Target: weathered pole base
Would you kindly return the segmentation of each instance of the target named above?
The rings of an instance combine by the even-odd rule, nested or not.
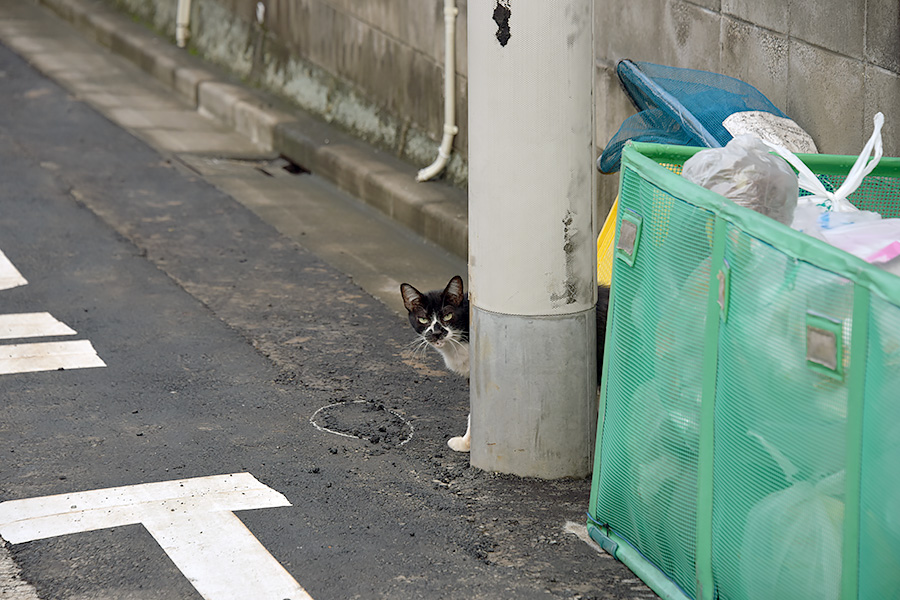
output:
[[[597,421],[596,343],[595,313],[593,309],[569,315],[547,317],[496,314],[473,306],[471,318],[472,335],[470,381],[472,436],[470,463],[481,470],[548,479],[585,477],[591,473]]]

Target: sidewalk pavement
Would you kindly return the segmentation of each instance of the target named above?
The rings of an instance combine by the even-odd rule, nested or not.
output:
[[[159,37],[98,0],[32,0],[49,8],[76,27],[86,36],[132,62],[200,110],[211,115],[258,144],[331,181],[341,190],[378,209],[417,234],[460,257],[467,258],[467,199],[464,191],[439,182],[416,183],[416,168],[384,152],[380,151],[282,102],[273,96],[241,85],[214,67]]]

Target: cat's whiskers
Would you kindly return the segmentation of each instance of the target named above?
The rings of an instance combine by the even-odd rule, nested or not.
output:
[[[418,337],[406,345],[405,351],[409,353],[412,358],[419,359],[423,358],[427,351],[429,344],[427,340],[422,337]]]
[[[425,338],[420,338],[420,342],[416,348],[416,354],[419,358],[423,358],[427,354],[430,344]]]
[[[463,342],[458,339],[454,337],[449,337],[445,339],[450,343],[450,344],[456,346],[457,348],[464,349],[468,347],[463,343]]]

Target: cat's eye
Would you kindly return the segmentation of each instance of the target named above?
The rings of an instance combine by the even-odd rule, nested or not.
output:
[[[418,317],[418,319],[419,323],[423,324],[427,324],[428,323],[428,319],[423,317]]]
[[[448,313],[443,316],[443,320],[445,321],[449,321],[453,318],[453,314],[452,313]]]

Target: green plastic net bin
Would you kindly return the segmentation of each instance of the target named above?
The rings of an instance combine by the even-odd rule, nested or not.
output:
[[[590,535],[665,598],[748,600],[900,600],[900,447],[900,278],[831,246],[731,202],[680,177],[681,166],[698,148],[632,143],[623,152],[611,301],[604,358],[597,446],[588,521]],[[850,198],[858,207],[880,212],[885,217],[900,217],[900,160],[886,157]],[[828,185],[838,187],[857,157],[801,155],[801,159]]]

